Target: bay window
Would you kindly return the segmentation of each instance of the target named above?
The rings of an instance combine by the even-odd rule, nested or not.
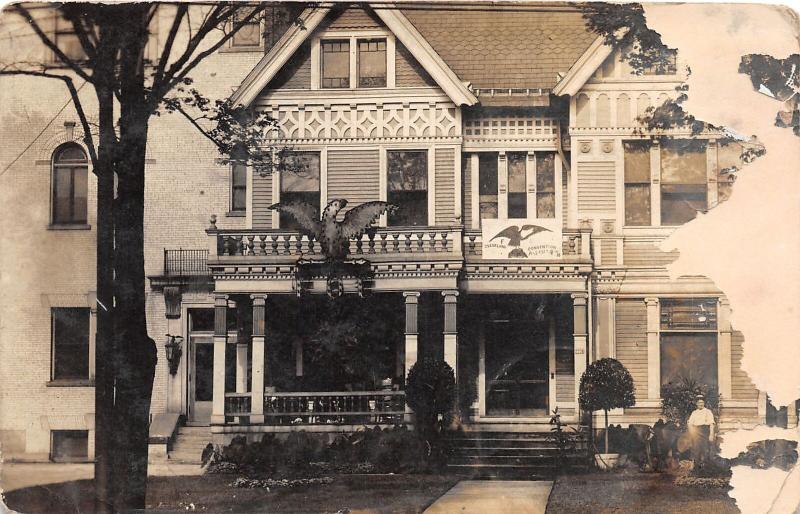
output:
[[[406,150],[401,151],[387,151],[387,201],[398,207],[394,212],[388,215],[388,226],[428,226],[428,151]]]

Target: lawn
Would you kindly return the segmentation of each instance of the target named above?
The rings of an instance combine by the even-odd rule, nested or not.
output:
[[[733,499],[728,497],[726,490],[697,487],[679,487],[674,484],[674,475],[657,473],[617,472],[567,476],[558,478],[551,493],[547,508],[547,514],[583,514],[588,512],[602,514],[664,514],[668,513],[673,514],[736,514],[740,512]]]
[[[236,512],[311,513],[362,512],[379,513],[420,513],[457,482],[458,478],[433,475],[352,475],[336,476],[332,484],[289,490],[239,489],[228,486],[235,478],[229,475],[206,475],[190,477],[150,477],[148,484],[147,511],[158,512],[192,511],[209,513]],[[6,494],[6,502],[9,508],[26,513],[56,513],[91,512],[92,480],[83,480],[17,490]]]

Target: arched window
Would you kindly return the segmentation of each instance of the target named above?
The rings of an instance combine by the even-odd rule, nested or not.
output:
[[[72,143],[61,147],[55,152],[53,160],[52,189],[52,223],[56,225],[73,224],[86,224],[87,218],[88,161],[86,155],[80,146]]]

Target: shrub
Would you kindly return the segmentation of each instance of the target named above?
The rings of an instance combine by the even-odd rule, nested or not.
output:
[[[696,407],[697,396],[702,395],[705,399],[706,407],[712,411],[717,419],[719,419],[719,395],[716,388],[705,385],[690,377],[681,377],[675,383],[671,382],[662,386],[662,414],[667,420],[672,422],[682,429],[686,428],[687,420]]]
[[[632,377],[624,365],[614,358],[604,358],[590,364],[581,377],[579,393],[579,403],[581,408],[590,411],[603,410],[605,415],[605,451],[608,452],[609,443],[608,432],[608,410],[616,408],[632,407],[635,403],[634,386]]]
[[[436,359],[426,358],[414,364],[408,372],[406,390],[406,400],[415,415],[415,427],[423,437],[428,438],[437,432],[437,423],[441,415],[441,424],[439,428],[449,425],[452,420],[453,411],[455,400],[455,377],[453,369],[444,361]]]
[[[334,465],[334,469],[350,469],[368,463],[376,472],[385,473],[414,473],[426,471],[429,463],[427,445],[419,437],[404,426],[397,426],[392,428],[382,429],[380,427],[366,428],[357,432],[340,436],[330,445],[327,455]]]

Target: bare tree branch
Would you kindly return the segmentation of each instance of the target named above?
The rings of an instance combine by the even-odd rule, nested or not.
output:
[[[41,28],[37,21],[35,21],[28,10],[20,4],[16,4],[11,7],[12,11],[16,13],[25,19],[45,46],[54,52],[61,62],[70,67],[78,76],[91,83],[94,83],[93,77],[87,74],[76,62],[65,55],[45,32]]]
[[[178,112],[184,116],[199,132],[213,143],[219,148],[222,148],[217,139],[216,139],[205,129],[198,123],[198,119],[204,119],[204,117],[194,118],[177,103],[174,108]]]
[[[189,4],[179,4],[168,34],[154,76],[154,84],[158,83],[162,80],[165,68],[168,63],[176,37],[180,29]]]
[[[91,131],[91,126],[88,120],[79,97],[77,88],[75,88],[72,78],[68,76],[37,71],[29,70],[9,70],[5,69],[0,71],[0,75],[7,75],[9,76],[18,75],[41,77],[60,80],[64,83],[68,90],[75,108],[84,133],[83,139],[89,152],[93,166],[97,165],[97,154]]]

